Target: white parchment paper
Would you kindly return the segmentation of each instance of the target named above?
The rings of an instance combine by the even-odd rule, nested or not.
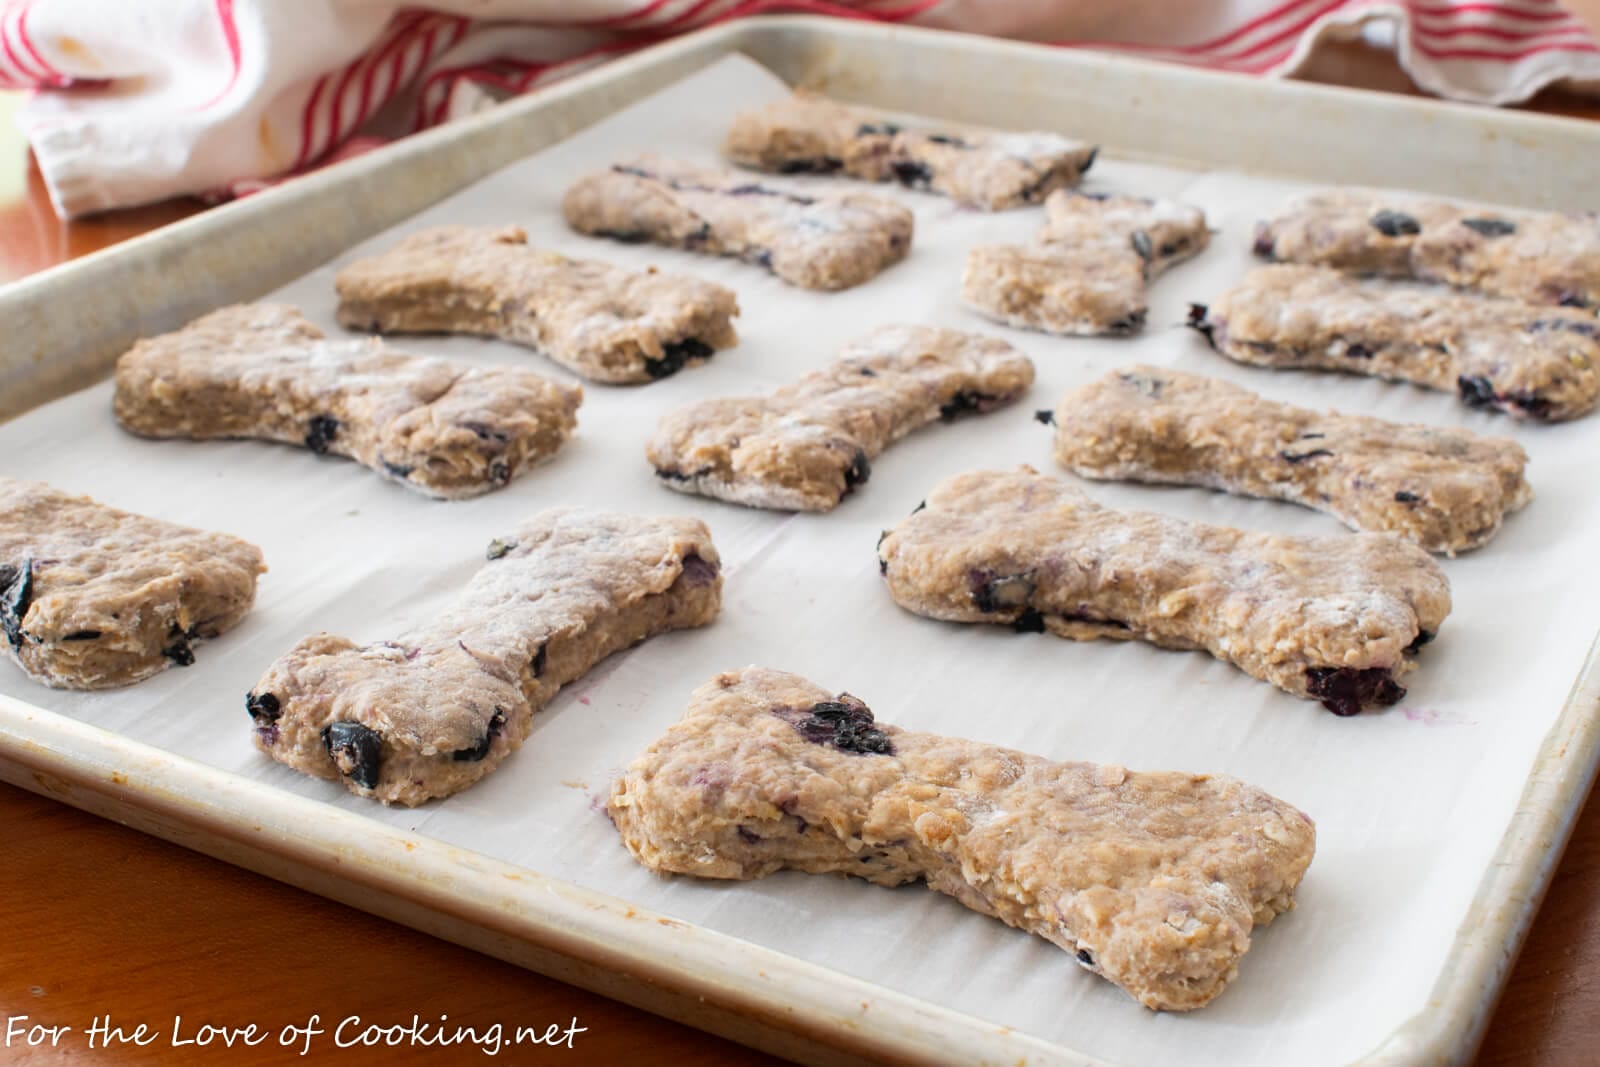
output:
[[[1210,251],[1155,283],[1149,329],[1136,340],[1069,340],[1005,330],[960,309],[957,290],[965,250],[980,242],[1031,237],[1043,212],[971,213],[938,198],[878,186],[917,212],[912,257],[854,291],[822,295],[789,287],[751,265],[580,237],[564,228],[558,201],[575,176],[645,149],[711,162],[733,112],[786,92],[775,76],[736,56],[470,188],[277,293],[334,333],[334,270],[426,224],[521,224],[536,244],[634,266],[696,272],[738,291],[742,342],[707,365],[641,388],[587,385],[576,438],[553,463],[480,500],[439,504],[383,482],[357,465],[265,443],[145,442],[117,429],[106,382],[0,426],[0,469],[166,519],[237,533],[263,546],[269,565],[254,613],[233,633],[198,647],[198,662],[124,691],[86,695],[43,690],[9,664],[0,667],[0,691],[223,769],[639,903],[1118,1063],[1338,1064],[1365,1052],[1420,1010],[1597,626],[1594,469],[1600,418],[1545,428],[1463,408],[1453,396],[1353,377],[1265,371],[1230,364],[1180,326],[1186,301],[1211,299],[1249,268],[1249,226],[1297,187],[1236,173],[1201,173],[1126,161],[1109,145],[1084,188],[1176,196],[1204,207],[1218,234]],[[1051,472],[1050,431],[1030,418],[1074,385],[1140,360],[1218,376],[1286,401],[1513,436],[1529,450],[1536,500],[1485,550],[1445,563],[1456,605],[1398,707],[1343,720],[1201,655],[930,622],[897,609],[878,578],[873,543],[945,476],[1026,463]],[[1185,1017],[1152,1014],[1051,946],[922,889],[786,874],[748,885],[660,879],[633,864],[595,804],[612,775],[681,714],[688,692],[715,673],[753,663],[791,670],[864,698],[884,721],[1011,746],[1053,757],[1238,775],[1300,806],[1318,821],[1319,849],[1294,910],[1257,935],[1236,983],[1213,1005]],[[326,629],[363,641],[387,638],[444,607],[479,565],[486,542],[542,506],[571,503],[705,518],[727,563],[724,614],[712,628],[657,638],[612,659],[561,693],[540,717],[525,748],[474,789],[418,810],[387,810],[262,758],[252,747],[242,699],[270,661],[307,633]],[[765,390],[832,359],[843,342],[880,323],[929,322],[1006,336],[1035,359],[1039,382],[1016,408],[922,431],[876,460],[870,483],[830,515],[788,516],[679,495],[657,485],[642,449],[659,415],[701,397]],[[1087,490],[1105,503],[1278,532],[1339,533],[1335,520],[1287,505],[1194,490],[1094,483]],[[397,346],[474,362],[532,364],[561,379],[567,372],[517,347],[485,340],[418,337]]]

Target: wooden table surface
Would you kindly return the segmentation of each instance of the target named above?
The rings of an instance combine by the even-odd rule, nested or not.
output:
[[[0,1041],[0,1063],[158,1064],[176,1062],[170,1036],[178,1016],[181,1038],[192,1039],[202,1024],[280,1028],[319,1016],[328,1029],[350,1015],[383,1025],[440,1019],[468,1026],[578,1026],[570,1045],[519,1050],[489,1060],[478,1048],[332,1048],[330,1035],[319,1036],[312,1060],[335,1057],[341,1064],[446,1063],[630,1063],[767,1064],[778,1060],[236,868],[0,783],[0,820],[7,851],[0,878],[5,920],[0,942],[0,1024],[72,1026],[56,1047]],[[1581,817],[1475,1061],[1481,1067],[1589,1067],[1600,1062],[1600,803]],[[0,111],[0,282],[20,277],[195,213],[201,206],[187,199],[70,224],[56,220],[22,142]],[[1309,76],[1315,80],[1408,92],[1409,86],[1390,62],[1363,49],[1341,48],[1322,55]],[[253,1047],[184,1046],[183,1063],[260,1064],[284,1061],[275,1038]],[[108,1017],[111,1028],[148,1023],[160,1036],[145,1046],[125,1042],[84,1052],[87,1028]],[[1549,94],[1534,101],[1533,109],[1600,120],[1600,106]]]

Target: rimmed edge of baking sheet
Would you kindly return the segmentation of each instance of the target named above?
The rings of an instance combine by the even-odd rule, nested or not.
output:
[[[428,933],[760,1048],[817,1063],[855,1062],[854,1057],[958,1064],[1091,1063],[1042,1041],[726,935],[668,918],[616,898],[278,790],[0,695],[0,779],[112,820]]]
[[[1379,183],[1474,199],[1598,206],[1582,167],[1560,165],[1600,146],[1600,131],[1589,124],[1324,86],[1274,83],[1135,60],[932,31],[798,16],[729,23],[657,46],[518,100],[0,289],[0,326],[13,341],[0,358],[0,420],[104,377],[117,353],[139,336],[172,328],[221,303],[259,296],[495,169],[545,147],[730,52],[743,51],[787,79],[879,107],[941,114],[964,121],[1058,129],[1113,144],[1124,154],[1351,183]],[[0,779],[294,885],[756,1047],[818,1063],[855,1061],[1088,1063],[1078,1053],[731,938],[632,908],[624,902],[253,783],[12,699],[0,696]],[[1359,1064],[1460,1063],[1474,1051],[1600,764],[1600,650],[1595,646],[1550,733],[1433,990],[1430,1008],[1407,1021]],[[1304,111],[1308,143],[1255,148],[1247,131],[1250,107],[1263,101]],[[1379,174],[1370,145],[1386,125],[1428,129],[1432,153],[1384,157]],[[1532,151],[1552,177],[1536,202],[1498,176]],[[467,876],[505,881],[505,895],[480,905],[447,893]],[[883,51],[912,48],[920,61],[888,70]],[[1185,119],[1193,108],[1222,116],[1210,129]],[[1292,172],[1259,160],[1262,151],[1296,160]],[[1183,113],[1151,98],[1184,97]],[[73,316],[49,316],[42,309],[65,304]]]

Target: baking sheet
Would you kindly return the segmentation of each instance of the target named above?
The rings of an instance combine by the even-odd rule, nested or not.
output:
[[[674,378],[634,390],[588,385],[577,437],[555,461],[489,498],[443,505],[388,486],[357,466],[261,443],[140,442],[115,428],[105,383],[0,427],[0,473],[44,479],[138,511],[244,535],[262,545],[270,565],[255,613],[232,635],[200,647],[197,665],[119,693],[88,695],[43,691],[9,666],[0,670],[0,691],[203,762],[579,884],[1117,1062],[1341,1063],[1371,1049],[1424,1003],[1598,623],[1588,541],[1600,522],[1583,459],[1595,449],[1595,421],[1530,428],[1403,385],[1235,367],[1179,327],[1186,301],[1213,297],[1248,267],[1248,226],[1297,187],[1235,174],[1189,172],[1102,156],[1085,188],[1181,197],[1204,207],[1220,232],[1212,250],[1155,283],[1148,333],[1133,341],[1060,340],[993,327],[956,306],[964,250],[981,241],[1027,239],[1041,223],[1038,210],[988,216],[883,186],[919,216],[914,256],[867,285],[842,294],[806,294],[742,264],[577,237],[559,221],[559,194],[576,174],[644,149],[709,161],[734,110],[785,94],[781,81],[735,57],[451,198],[279,293],[332,331],[336,267],[426,223],[519,223],[537,244],[633,265],[692,271],[735,288],[744,309],[741,346]],[[1028,462],[1050,471],[1049,432],[1028,417],[1069,387],[1138,360],[1228,377],[1275,398],[1515,436],[1528,450],[1537,498],[1485,551],[1446,563],[1457,605],[1397,709],[1343,721],[1198,654],[937,624],[899,611],[880,586],[871,545],[940,479],[963,470]],[[1052,948],[914,886],[895,890],[791,874],[740,886],[661,880],[632,864],[594,804],[612,774],[680,714],[687,692],[714,673],[755,661],[861,695],[884,720],[1070,758],[1237,774],[1304,808],[1319,821],[1319,849],[1295,910],[1258,935],[1233,988],[1200,1014],[1153,1016]],[[264,760],[250,746],[242,698],[270,660],[312,629],[381,640],[440,609],[480,564],[483,544],[540,506],[578,501],[628,510],[698,514],[707,521],[728,565],[724,615],[712,629],[658,638],[606,663],[556,698],[519,754],[478,787],[425,809],[388,811]],[[782,516],[679,495],[658,487],[641,452],[659,414],[700,397],[768,389],[832,358],[843,341],[885,321],[930,322],[1003,334],[1035,358],[1040,380],[1018,408],[925,431],[886,452],[863,491],[828,516]],[[1338,532],[1337,522],[1301,509],[1190,490],[1087,484],[1100,501],[1282,532]],[[468,339],[402,338],[399,347],[474,361],[549,364],[511,346]]]

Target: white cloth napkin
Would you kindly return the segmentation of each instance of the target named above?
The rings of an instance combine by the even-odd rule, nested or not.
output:
[[[1586,91],[1600,86],[1600,43],[1555,0],[948,0],[437,0],[421,6],[378,0],[11,0],[0,13],[0,84],[36,90],[18,113],[57,211],[66,218],[188,193],[237,195],[404,133],[431,126],[676,33],[726,19],[788,9],[911,23],[1081,47],[1094,47],[1211,68],[1279,77],[1297,70],[1321,38],[1382,30],[1393,40],[1399,61],[1422,88],[1457,99],[1497,104],[1518,101],[1555,82]]]

